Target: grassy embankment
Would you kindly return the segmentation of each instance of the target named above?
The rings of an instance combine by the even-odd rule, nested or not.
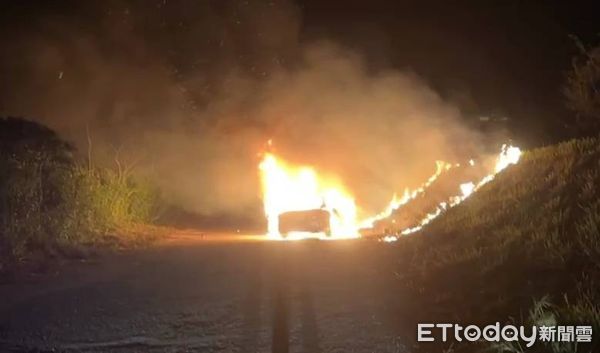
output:
[[[78,162],[73,148],[61,139],[52,131],[40,125],[20,119],[0,119],[2,129],[0,145],[0,272],[17,267],[19,263],[34,262],[45,263],[49,258],[82,257],[90,250],[106,246],[136,245],[146,242],[159,234],[160,230],[147,226],[155,218],[159,201],[157,192],[150,184],[109,168],[91,168]]]
[[[421,235],[402,237],[396,244],[398,252],[397,275],[401,293],[400,314],[408,332],[416,332],[416,322],[489,324],[495,322],[531,325],[556,322],[560,325],[592,325],[594,336],[600,335],[600,139],[575,140],[526,152],[518,165],[508,168],[461,205],[454,208],[425,228]],[[468,343],[440,346],[430,343],[422,343],[417,351],[430,352],[476,352],[600,352],[600,341],[596,336],[592,344],[569,345],[564,343],[553,345],[538,344],[530,349],[513,344],[492,346],[488,343]]]

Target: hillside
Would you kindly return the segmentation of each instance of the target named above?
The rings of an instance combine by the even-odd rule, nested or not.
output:
[[[560,324],[592,325],[595,332],[600,332],[600,233],[600,139],[594,138],[575,140],[526,152],[518,165],[509,167],[467,200],[434,221],[419,235],[402,237],[396,244],[398,262],[394,265],[400,292],[399,316],[409,331],[415,332],[416,322],[441,322],[487,324],[497,322],[527,324],[556,321]],[[547,346],[538,344],[529,350],[516,346],[493,347],[492,352],[598,352],[600,346],[590,344]],[[490,347],[488,343],[458,345],[453,348],[455,352],[474,351]],[[421,351],[440,351],[442,347],[433,348],[432,344],[422,344]]]

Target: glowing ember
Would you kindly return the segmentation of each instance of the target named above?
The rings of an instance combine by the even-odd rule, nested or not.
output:
[[[475,188],[475,184],[473,182],[469,182],[460,185],[460,189],[464,198],[468,197],[473,192]]]
[[[519,160],[522,153],[518,147],[503,145],[502,150],[497,160],[495,167],[495,174],[501,171],[511,164],[516,164]]]

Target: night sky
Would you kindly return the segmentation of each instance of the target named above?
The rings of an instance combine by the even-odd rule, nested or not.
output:
[[[382,63],[415,71],[447,98],[458,101],[465,112],[484,115],[506,115],[514,120],[532,122],[532,126],[552,135],[563,124],[556,122],[566,116],[560,87],[564,80],[564,72],[570,67],[571,57],[578,52],[570,35],[578,36],[585,44],[598,42],[600,30],[598,12],[592,2],[548,1],[511,1],[398,1],[394,2],[374,1],[365,2],[351,1],[345,6],[340,2],[309,2],[305,8],[304,32],[306,37],[331,36],[366,53],[375,65]]]
[[[558,121],[566,116],[560,88],[572,56],[578,52],[570,35],[576,35],[585,43],[597,43],[598,23],[592,2],[539,1],[303,1],[296,3],[273,1],[160,1],[2,1],[0,19],[5,52],[1,61],[3,76],[1,106],[3,114],[24,114],[11,108],[16,86],[25,92],[40,83],[27,72],[17,72],[23,55],[32,55],[27,50],[27,41],[46,39],[58,42],[81,36],[94,39],[107,59],[143,61],[151,56],[162,55],[164,65],[183,82],[189,71],[219,72],[234,66],[260,77],[277,65],[293,65],[299,46],[310,41],[327,39],[356,50],[372,68],[388,67],[415,72],[446,99],[459,105],[467,117],[482,115],[508,116],[514,129],[527,128],[536,140],[544,141],[560,135],[562,124]],[[133,27],[135,35],[143,38],[142,44],[132,47],[127,39],[120,36],[116,24]],[[194,104],[204,105],[210,98],[210,87],[191,87]]]

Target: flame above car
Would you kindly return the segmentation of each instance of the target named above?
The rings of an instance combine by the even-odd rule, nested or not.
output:
[[[356,206],[353,198],[340,183],[334,180],[330,180],[318,175],[312,167],[302,166],[292,166],[279,159],[271,153],[265,153],[259,167],[261,175],[264,208],[268,223],[268,236],[272,238],[281,238],[279,223],[279,216],[285,212],[296,211],[306,211],[320,209],[328,211],[330,215],[330,228],[331,238],[350,238],[359,236],[356,220]],[[300,234],[291,234],[290,239],[301,236]]]

